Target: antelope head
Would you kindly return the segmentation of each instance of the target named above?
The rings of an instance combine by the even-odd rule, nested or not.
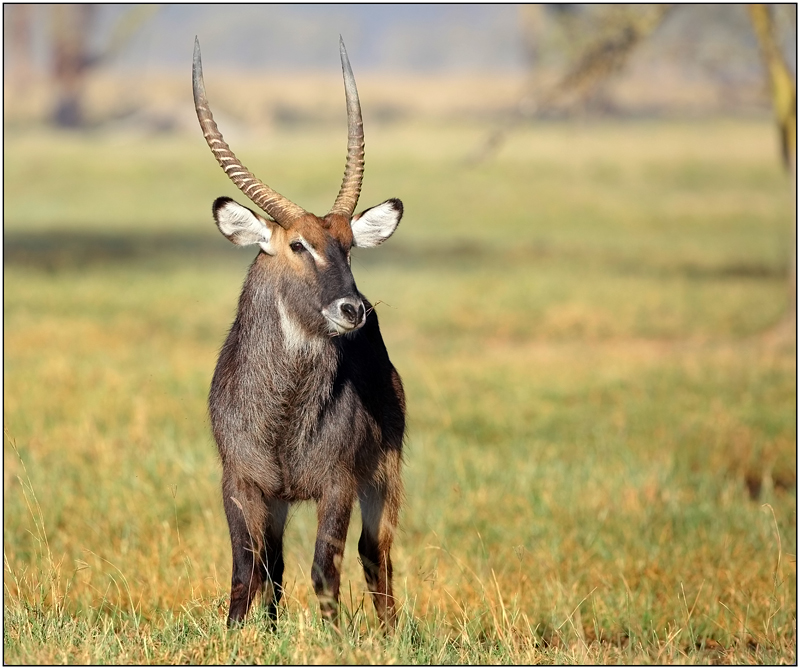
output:
[[[350,251],[352,247],[373,247],[383,243],[394,231],[402,218],[403,206],[399,199],[391,199],[353,216],[359,198],[364,170],[364,136],[360,105],[355,81],[343,41],[340,36],[340,54],[344,80],[348,118],[348,144],[346,166],[340,190],[330,211],[320,218],[292,202],[261,181],[240,162],[224,140],[211,113],[205,93],[199,44],[196,37],[193,64],[193,90],[196,111],[206,142],[225,173],[250,201],[269,216],[264,216],[226,197],[219,197],[212,205],[213,214],[220,232],[235,245],[258,245],[276,280],[281,318],[287,317],[311,334],[342,335],[358,329],[366,320],[365,308],[350,269]]]

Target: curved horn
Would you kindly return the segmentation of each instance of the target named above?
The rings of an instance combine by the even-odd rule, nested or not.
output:
[[[352,216],[359,198],[364,170],[364,135],[360,104],[355,81],[342,37],[340,35],[340,54],[345,88],[348,118],[348,151],[345,171],[341,187],[330,213],[345,215],[348,219]]]
[[[205,138],[212,152],[223,169],[236,186],[253,202],[283,226],[293,219],[306,214],[305,210],[275,191],[255,177],[237,158],[223,138],[214,120],[207,101],[203,78],[199,41],[196,36],[194,51],[192,76],[194,100],[197,116]]]

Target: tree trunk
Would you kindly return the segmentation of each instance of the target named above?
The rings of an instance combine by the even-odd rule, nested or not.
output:
[[[769,78],[772,102],[778,130],[782,158],[784,165],[791,177],[793,189],[793,200],[796,208],[796,168],[797,164],[796,147],[796,90],[795,81],[783,57],[776,35],[770,6],[763,4],[749,4],[748,8],[752,24],[758,40],[763,61]],[[797,298],[796,283],[797,254],[796,249],[797,239],[796,216],[795,210],[788,281],[789,295],[789,307],[787,318],[796,319]]]
[[[86,73],[91,61],[88,42],[91,25],[97,8],[95,5],[81,4],[60,4],[51,6],[50,26],[53,52],[52,70],[56,99],[51,120],[57,127],[68,128],[82,127],[85,123],[82,101]]]

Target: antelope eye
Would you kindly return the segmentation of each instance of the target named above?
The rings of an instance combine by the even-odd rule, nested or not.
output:
[[[295,241],[290,244],[290,247],[293,252],[298,254],[303,252],[306,250],[304,245],[300,242],[299,241]]]

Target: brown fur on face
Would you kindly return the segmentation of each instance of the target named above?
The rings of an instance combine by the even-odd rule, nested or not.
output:
[[[275,250],[274,257],[286,262],[292,270],[299,275],[308,274],[308,266],[298,254],[292,251],[291,244],[300,239],[307,244],[323,266],[327,264],[327,258],[332,254],[342,254],[347,257],[353,245],[353,234],[348,220],[344,216],[333,214],[320,218],[310,213],[293,220],[290,225],[283,227],[262,219],[265,225],[272,225],[272,245]]]

